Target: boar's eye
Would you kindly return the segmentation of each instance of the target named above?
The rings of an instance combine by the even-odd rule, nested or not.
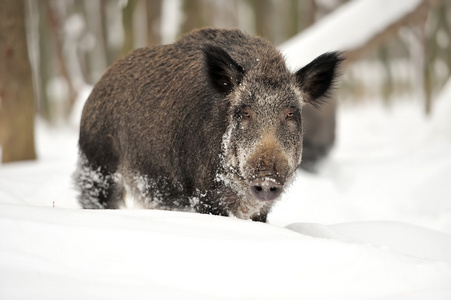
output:
[[[283,117],[285,121],[290,121],[295,119],[295,111],[291,109],[288,109],[284,111]]]
[[[248,108],[246,108],[242,110],[241,114],[243,119],[252,119],[252,111]]]

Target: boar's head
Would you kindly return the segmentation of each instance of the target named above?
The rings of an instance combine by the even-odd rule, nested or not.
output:
[[[303,133],[301,113],[303,105],[308,104],[318,106],[330,90],[336,76],[339,64],[343,60],[339,52],[326,53],[320,56],[294,74],[289,72],[280,54],[269,53],[266,57],[255,58],[243,63],[236,61],[224,50],[215,46],[206,46],[204,49],[210,82],[218,92],[224,95],[224,101],[229,101],[228,127],[223,139],[223,147],[224,159],[223,166],[227,179],[227,183],[243,196],[247,195],[259,201],[267,202],[278,198],[301,162]]]

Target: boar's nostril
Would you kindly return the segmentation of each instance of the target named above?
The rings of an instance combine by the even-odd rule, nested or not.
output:
[[[263,180],[254,180],[249,183],[251,192],[256,199],[263,201],[270,201],[274,200],[278,197],[279,197],[283,190],[283,185],[271,181]]]

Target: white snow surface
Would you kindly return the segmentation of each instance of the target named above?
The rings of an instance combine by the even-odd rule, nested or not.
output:
[[[38,121],[37,126],[38,161],[0,165],[0,299],[369,299],[451,300],[451,83],[451,79],[434,104],[434,114],[428,118],[424,117],[420,102],[399,103],[388,109],[376,103],[338,108],[338,141],[333,151],[320,167],[316,175],[300,171],[295,181],[276,205],[269,217],[269,224],[192,213],[151,210],[80,210],[71,180],[77,161],[77,128],[83,101],[78,106],[70,128],[53,129]],[[421,1],[360,0],[350,2],[310,29],[281,46],[290,67],[301,67],[323,52],[349,49],[366,42],[367,38],[400,16],[414,9]],[[81,97],[85,98],[90,93],[87,88]]]
[[[71,175],[75,168],[77,151],[77,132],[74,128],[52,129],[39,122],[37,128],[38,161],[0,165],[0,299],[444,299],[451,299],[451,129],[450,116],[451,80],[435,103],[435,112],[429,119],[424,116],[419,102],[399,103],[390,108],[369,103],[355,107],[341,106],[338,113],[338,139],[335,149],[314,175],[300,171],[295,181],[269,216],[269,224],[191,213],[150,210],[80,210],[71,183]]]
[[[286,56],[287,64],[294,71],[305,65],[321,54],[326,52],[339,50],[343,51],[355,49],[364,45],[374,36],[395,22],[401,17],[415,10],[423,0],[404,0],[400,1],[386,0],[356,0],[347,2],[315,24],[279,46],[280,50]]]

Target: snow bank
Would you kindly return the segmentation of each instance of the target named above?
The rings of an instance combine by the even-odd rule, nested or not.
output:
[[[384,297],[418,295],[439,292],[443,293],[438,299],[450,296],[451,266],[450,262],[400,255],[385,248],[362,244],[315,238],[270,225],[228,218],[186,213],[147,210],[89,211],[6,204],[1,204],[0,213],[1,246],[0,269],[1,284],[0,295],[1,299],[137,299],[148,298],[165,299],[169,298],[188,299],[289,299],[298,298],[321,299],[360,299],[367,296]],[[438,244],[443,240],[430,238],[429,242]]]
[[[386,0],[354,0],[344,4],[323,19],[280,46],[282,53],[286,56],[287,64],[292,70],[296,70],[305,65],[321,54],[329,51],[346,50],[351,50],[363,45],[373,37],[387,27],[392,24],[402,16],[411,12],[420,5],[421,0],[396,1]]]
[[[294,223],[287,226],[287,228],[302,234],[320,238],[333,239],[346,242],[357,243],[361,243],[407,256],[420,258],[424,259],[446,261],[451,263],[451,235],[405,223],[384,221],[374,221],[372,222],[357,222],[338,224],[326,226],[326,225],[310,223]]]

